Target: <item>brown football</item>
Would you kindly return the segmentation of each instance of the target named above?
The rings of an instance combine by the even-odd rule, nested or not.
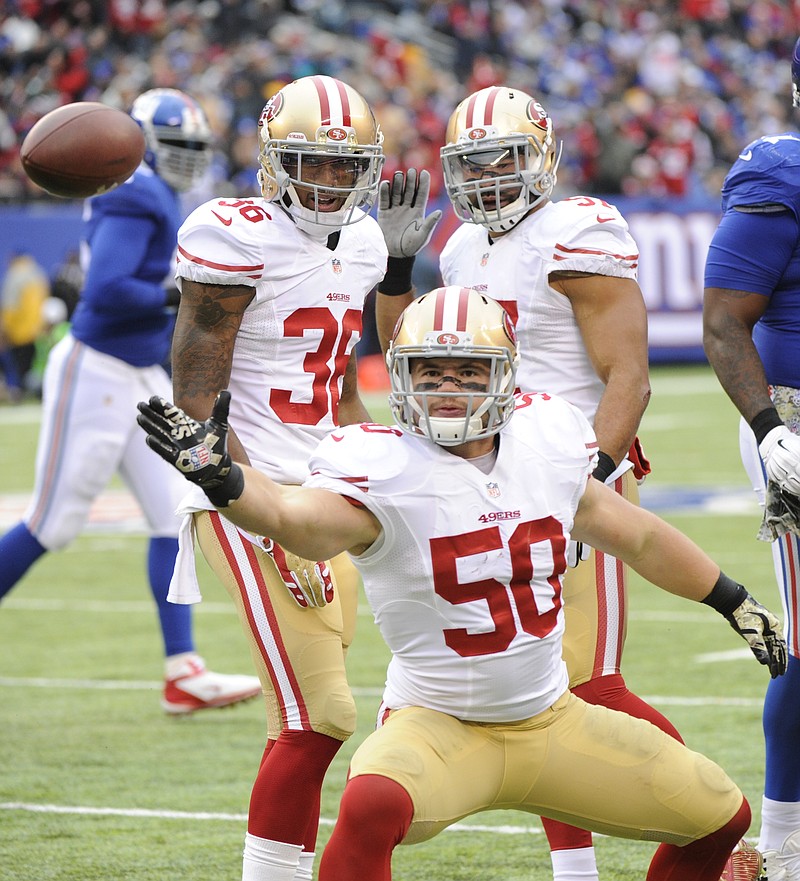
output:
[[[25,137],[20,154],[23,167],[29,179],[52,195],[68,198],[85,198],[106,192],[128,179],[142,160],[145,150],[145,139],[141,128],[128,114],[99,102],[76,102],[55,109],[38,120]]]

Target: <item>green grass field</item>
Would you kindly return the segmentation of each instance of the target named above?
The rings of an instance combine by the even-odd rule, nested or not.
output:
[[[162,667],[160,637],[145,578],[143,534],[96,523],[69,549],[41,560],[0,607],[0,880],[5,881],[179,881],[238,881],[250,786],[262,752],[265,724],[260,702],[182,719],[167,718],[159,708]],[[708,754],[725,767],[743,789],[754,809],[751,837],[757,834],[763,770],[760,710],[768,675],[716,612],[676,599],[634,578],[624,669],[629,686],[671,717],[690,746]],[[653,369],[653,397],[640,433],[654,470],[642,491],[643,501],[697,540],[728,573],[745,582],[764,603],[780,609],[768,546],[755,540],[759,516],[738,458],[736,413],[707,367]],[[473,817],[429,843],[397,850],[393,866],[396,881],[526,881],[551,878],[549,856],[538,818],[518,813],[494,812]],[[318,854],[330,834],[350,754],[372,727],[387,656],[363,601],[357,636],[347,662],[359,709],[359,728],[329,771],[324,794]],[[3,531],[15,520],[31,486],[38,415],[36,405],[0,408],[0,517]],[[197,645],[211,666],[221,671],[250,672],[249,656],[236,617],[222,588],[202,571],[204,599],[194,616]],[[598,837],[596,844],[603,881],[643,879],[653,845]],[[709,504],[684,507],[674,489],[714,490]],[[374,418],[388,418],[378,398],[369,401]]]

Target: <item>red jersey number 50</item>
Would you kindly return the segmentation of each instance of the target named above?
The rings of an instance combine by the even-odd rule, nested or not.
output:
[[[548,517],[518,524],[508,541],[508,552],[511,558],[512,578],[508,585],[494,579],[462,583],[458,580],[457,559],[504,548],[499,527],[495,526],[460,535],[435,538],[430,541],[435,592],[453,605],[482,600],[486,602],[495,627],[493,631],[482,633],[470,633],[464,628],[444,629],[445,643],[461,656],[467,657],[504,652],[519,630],[511,607],[513,602],[522,631],[540,638],[551,632],[556,625],[561,603],[561,588],[559,576],[566,568],[565,553],[566,544],[561,524],[555,518]],[[532,587],[534,575],[531,545],[549,543],[552,561],[544,578],[553,589],[553,604],[545,613],[539,611]]]

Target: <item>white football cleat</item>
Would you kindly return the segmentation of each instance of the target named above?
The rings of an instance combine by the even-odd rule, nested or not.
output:
[[[759,881],[763,880],[762,869],[762,854],[742,838],[730,856],[720,877],[720,881]]]
[[[763,851],[765,873],[764,881],[800,881],[800,829],[789,835],[784,841],[780,851],[767,850]]]
[[[219,674],[206,669],[203,659],[193,652],[175,656],[167,660],[167,674],[161,704],[166,713],[173,715],[189,714],[199,710],[230,706],[253,698],[262,693],[260,681],[256,676]]]

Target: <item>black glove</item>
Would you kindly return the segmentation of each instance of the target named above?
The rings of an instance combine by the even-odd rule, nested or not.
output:
[[[183,474],[186,479],[198,485],[217,508],[226,507],[241,496],[244,489],[244,476],[241,468],[233,462],[227,450],[228,414],[231,394],[225,389],[217,395],[210,419],[200,423],[188,416],[183,410],[159,396],[150,397],[149,402],[139,402],[137,421],[147,434],[146,444]]]

